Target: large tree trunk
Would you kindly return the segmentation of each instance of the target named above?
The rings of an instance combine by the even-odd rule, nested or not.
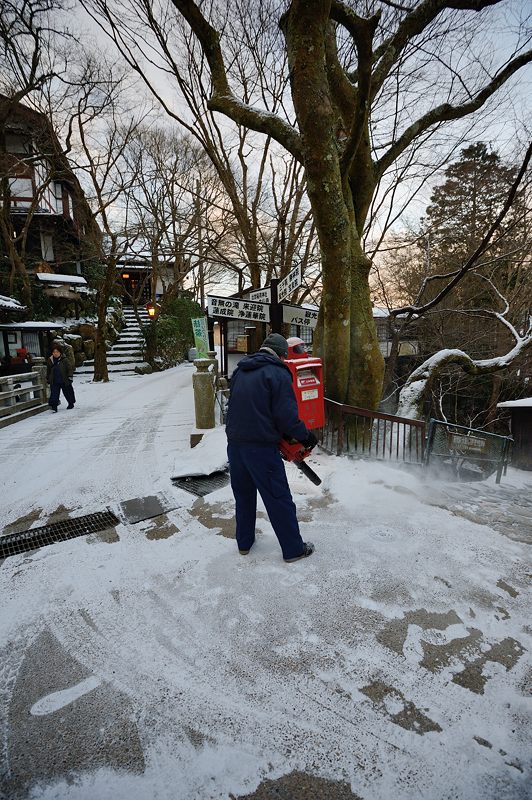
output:
[[[338,402],[358,405],[372,409],[377,408],[381,396],[384,362],[378,344],[368,283],[370,263],[363,251],[361,237],[364,215],[366,188],[350,182],[345,175],[346,165],[341,164],[337,141],[338,115],[332,104],[323,31],[327,27],[330,8],[327,2],[293,2],[282,24],[286,39],[293,98],[303,145],[303,158],[306,174],[307,188],[320,245],[322,260],[323,290],[322,295],[323,335],[320,348],[324,364],[324,380],[327,397]],[[352,195],[359,187],[361,191],[361,197]],[[310,97],[318,98],[318,102],[309,102]]]
[[[100,381],[107,382],[109,381],[106,353],[106,344],[107,324],[106,320],[107,314],[107,306],[109,295],[102,286],[99,294],[98,305],[98,310],[94,361],[94,372],[93,379],[96,383]]]
[[[349,371],[350,324],[350,310],[349,303],[351,275],[350,221],[343,198],[342,183],[335,133],[335,115],[330,101],[325,66],[325,52],[322,32],[328,17],[328,9],[324,3],[318,9],[315,4],[293,3],[284,24],[294,103],[303,142],[303,155],[306,173],[307,189],[312,208],[321,250],[323,282],[322,307],[324,326],[321,347],[324,364],[324,379],[327,397],[340,402],[346,402]],[[321,101],[316,104],[307,102],[309,97],[318,97]]]
[[[107,313],[108,303],[116,281],[116,259],[113,257],[107,265],[105,277],[99,292],[98,301],[98,309],[95,348],[93,382],[100,382],[109,382],[107,360],[106,342],[107,336]]]
[[[347,403],[369,409],[377,409],[381,398],[384,372],[384,359],[380,350],[375,323],[373,317],[373,309],[368,281],[370,266],[369,260],[362,251],[360,243],[356,242],[354,247],[355,251],[352,255],[351,281],[350,338],[350,364]]]

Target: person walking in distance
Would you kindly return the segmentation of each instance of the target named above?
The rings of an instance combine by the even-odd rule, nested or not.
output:
[[[73,375],[73,368],[68,359],[64,356],[62,347],[59,343],[54,343],[51,355],[47,363],[47,379],[50,386],[50,396],[48,402],[53,412],[57,413],[57,407],[59,403],[60,393],[62,391],[68,403],[67,409],[74,409],[75,399],[75,393],[72,385]]]
[[[255,541],[257,490],[260,494],[280,545],[284,560],[290,563],[309,556],[314,552],[314,545],[303,541],[278,444],[282,438],[293,438],[309,449],[317,445],[317,439],[299,418],[296,399],[292,386],[291,374],[284,361],[288,353],[287,339],[274,332],[266,338],[258,352],[241,359],[231,378],[230,394],[226,424],[231,483],[236,505],[236,536],[239,552],[243,555],[248,554]]]

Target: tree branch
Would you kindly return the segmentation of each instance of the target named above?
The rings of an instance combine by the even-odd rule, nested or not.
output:
[[[242,102],[235,97],[230,88],[226,73],[219,35],[203,15],[194,0],[172,0],[173,5],[183,16],[199,41],[210,68],[212,83],[212,94],[208,104],[208,109],[222,113],[238,124],[271,136],[282,145],[297,159],[302,162],[302,145],[298,131],[273,113],[255,108]]]
[[[376,163],[376,172],[379,177],[418,136],[434,125],[444,122],[460,119],[477,110],[516,72],[522,67],[532,61],[532,51],[527,51],[511,61],[481,90],[470,101],[459,105],[443,104],[430,111],[407,128],[399,138]]]
[[[379,47],[376,56],[380,57],[380,61],[374,72],[372,99],[376,96],[394,64],[395,64],[407,43],[420,33],[443,11],[447,9],[479,11],[486,7],[497,4],[501,0],[425,0],[416,7],[402,19],[395,33]]]
[[[356,95],[356,105],[351,124],[349,135],[342,158],[341,168],[343,175],[348,175],[356,153],[360,144],[368,118],[371,92],[372,78],[371,72],[372,64],[372,50],[373,38],[380,19],[380,14],[376,14],[367,19],[360,17],[338,0],[332,0],[331,7],[331,17],[342,24],[353,37],[358,56],[358,89]]]

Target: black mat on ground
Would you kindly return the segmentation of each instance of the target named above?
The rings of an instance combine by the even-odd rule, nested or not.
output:
[[[172,483],[176,486],[199,497],[202,497],[216,490],[225,486],[229,483],[229,472],[226,470],[220,470],[207,475],[196,475],[172,478]]]
[[[126,522],[133,524],[153,518],[172,510],[176,508],[175,502],[170,503],[164,496],[158,495],[154,495],[141,498],[136,498],[120,503],[120,512]]]
[[[115,527],[120,521],[110,510],[63,520],[37,528],[0,536],[0,558],[5,558],[16,554],[50,545],[55,543],[101,531],[106,529]]]

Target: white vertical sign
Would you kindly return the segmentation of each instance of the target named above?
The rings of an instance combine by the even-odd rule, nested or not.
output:
[[[264,303],[271,303],[271,290],[268,286],[267,288],[260,289],[249,292],[246,296],[246,299],[253,301]]]
[[[298,265],[279,282],[278,287],[278,302],[280,302],[293,293],[302,283],[302,278],[301,265]]]

